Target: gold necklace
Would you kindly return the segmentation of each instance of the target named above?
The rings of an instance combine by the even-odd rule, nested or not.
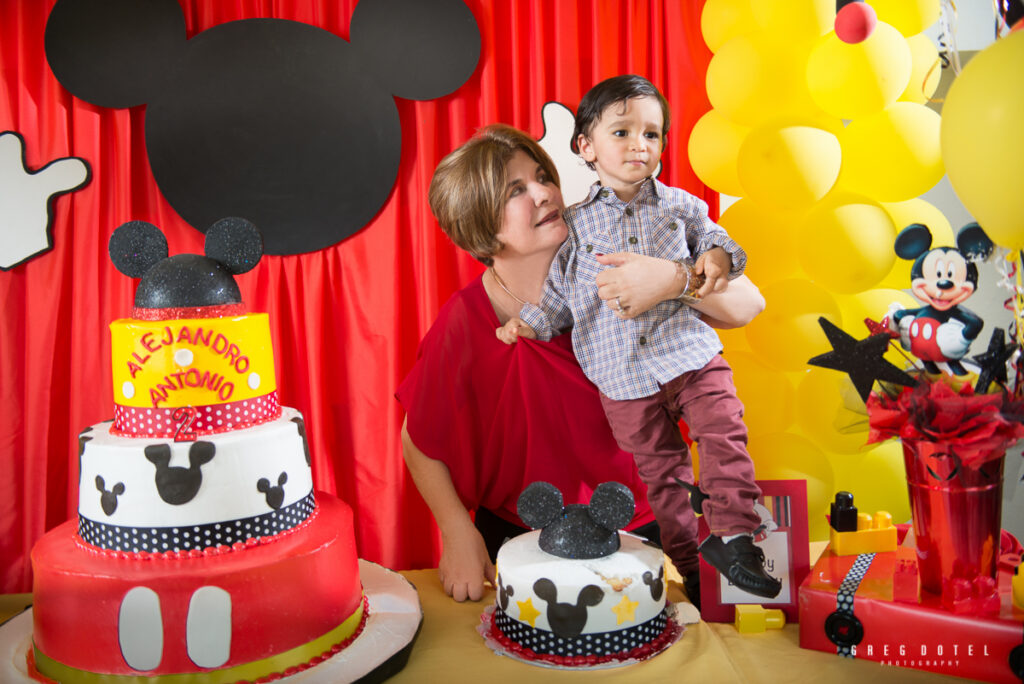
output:
[[[521,299],[511,292],[497,273],[492,265],[489,269],[495,281],[503,291],[507,294],[514,300],[522,306],[528,305],[526,304],[528,303]]]

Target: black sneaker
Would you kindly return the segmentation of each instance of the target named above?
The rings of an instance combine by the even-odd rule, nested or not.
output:
[[[765,558],[762,549],[756,546],[750,536],[742,535],[727,543],[723,542],[720,536],[711,535],[698,547],[702,558],[738,587],[752,594],[766,598],[775,598],[781,590],[781,582],[767,574],[764,567]]]
[[[699,612],[701,608],[700,581],[700,576],[699,571],[694,571],[685,575],[684,580],[684,584],[686,595],[692,604],[696,607]]]

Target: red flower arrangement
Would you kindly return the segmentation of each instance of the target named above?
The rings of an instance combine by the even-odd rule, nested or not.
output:
[[[916,386],[903,388],[898,393],[872,392],[866,401],[870,428],[868,442],[873,443],[896,437],[913,446],[922,457],[932,453],[956,452],[963,466],[976,468],[1002,456],[1009,445],[1024,435],[1024,401],[1015,400],[1005,391],[989,394],[977,394],[969,383],[955,389],[944,376],[937,379],[922,374]]]

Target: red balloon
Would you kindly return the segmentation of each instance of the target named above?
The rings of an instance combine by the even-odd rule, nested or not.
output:
[[[841,8],[837,14],[834,24],[834,29],[837,37],[844,42],[850,44],[856,44],[864,41],[871,35],[877,23],[877,16],[874,9],[865,2],[852,2]]]

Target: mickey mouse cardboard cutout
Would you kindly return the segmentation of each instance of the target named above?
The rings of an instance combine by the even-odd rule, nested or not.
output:
[[[223,216],[242,216],[260,226],[268,255],[300,254],[332,246],[360,230],[375,216],[390,195],[400,164],[402,131],[394,96],[425,101],[451,93],[469,79],[480,57],[481,39],[474,16],[461,0],[361,0],[351,14],[350,42],[315,26],[287,20],[260,18],[226,22],[186,39],[184,15],[176,0],[58,0],[48,19],[45,38],[47,61],[60,83],[79,98],[103,107],[128,107],[146,103],[146,146],[155,180],[171,206],[200,232]]]

